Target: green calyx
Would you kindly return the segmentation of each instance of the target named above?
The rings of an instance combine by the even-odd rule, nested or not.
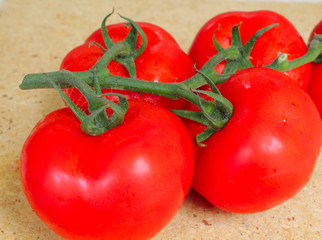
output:
[[[125,51],[119,55],[115,56],[113,60],[123,65],[127,69],[129,74],[131,78],[136,78],[136,70],[134,60],[143,53],[147,45],[147,38],[145,34],[141,28],[132,20],[123,16],[119,15],[120,17],[129,22],[125,25],[132,27],[124,42],[128,43],[129,49]],[[102,50],[104,52],[116,45],[110,37],[106,28],[106,21],[114,12],[114,10],[104,18],[101,24],[101,30],[105,46],[107,47],[107,49],[95,42],[91,42],[90,45],[95,44],[99,46]],[[142,40],[140,47],[136,49],[136,46],[138,34],[141,36]]]
[[[89,85],[83,83],[76,78],[69,78],[72,80],[70,82],[79,89],[88,102],[90,114],[88,115],[79,109],[53,81],[50,82],[53,86],[60,94],[70,108],[81,122],[81,128],[84,133],[95,136],[100,135],[118,125],[122,122],[125,114],[128,108],[128,104],[127,100],[123,95],[119,94],[112,94],[119,97],[119,105],[103,97],[108,94],[101,95],[97,94]],[[113,110],[113,114],[109,117],[106,111],[107,108],[111,108]],[[94,89],[99,89],[99,86],[95,85]],[[79,86],[80,83],[83,86]]]
[[[129,19],[121,16],[131,28],[129,33],[124,41],[114,43],[109,36],[105,25],[107,19],[113,12],[102,19],[101,30],[106,48],[96,43],[92,42],[100,47],[104,53],[100,60],[89,70],[81,72],[72,72],[64,70],[54,72],[30,74],[26,75],[20,85],[20,89],[49,88],[55,88],[72,110],[81,122],[81,127],[84,132],[91,135],[99,135],[122,123],[128,107],[127,99],[123,95],[114,93],[101,94],[101,89],[111,89],[128,90],[153,94],[173,99],[185,99],[198,107],[199,111],[177,110],[171,110],[177,115],[200,123],[206,126],[205,130],[196,137],[196,142],[201,146],[205,145],[201,143],[226,125],[233,113],[233,105],[222,95],[215,85],[225,81],[238,70],[253,67],[249,59],[250,53],[257,39],[276,24],[269,26],[258,31],[253,36],[246,44],[242,44],[237,24],[232,30],[232,45],[226,49],[222,48],[214,37],[213,41],[218,53],[209,60],[201,69],[197,70],[195,75],[181,83],[164,83],[141,80],[136,79],[136,73],[134,60],[144,51],[147,45],[146,35],[136,23]],[[282,54],[268,67],[282,71],[286,71],[317,59],[321,52],[322,44],[321,35],[316,35],[312,40],[307,54],[300,58],[292,61],[287,61],[287,54]],[[61,89],[75,87],[82,93],[88,102],[88,109],[91,114],[86,114],[75,105],[65,94]],[[123,77],[111,75],[106,66],[112,61],[120,62],[128,71],[130,77]],[[213,67],[224,60],[226,61],[226,66],[223,74],[217,74]],[[119,103],[117,104],[105,98],[108,94],[118,96]],[[210,91],[203,91],[198,88],[206,84],[210,85]],[[142,44],[136,49],[138,33],[142,39]],[[108,115],[106,109],[112,109],[112,114]],[[209,100],[204,99],[201,95],[207,96]]]
[[[81,123],[81,128],[83,132],[90,135],[97,136],[122,123],[125,114],[128,108],[128,104],[127,100],[123,95],[114,93],[112,94],[119,98],[119,105],[103,97],[110,94],[101,94],[101,88],[100,83],[105,77],[110,75],[106,67],[109,62],[113,60],[114,56],[122,53],[128,49],[128,45],[124,42],[119,44],[114,46],[108,51],[109,53],[105,55],[89,70],[85,74],[88,78],[92,79],[93,84],[91,86],[84,81],[75,73],[64,70],[46,74],[43,75],[46,84],[49,84],[56,89]],[[61,89],[62,88],[68,88],[70,87],[74,87],[78,89],[86,99],[88,103],[88,109],[90,113],[88,116],[73,103]],[[113,112],[111,116],[107,116],[106,108],[111,108]],[[23,88],[23,84],[19,87]]]
[[[274,24],[259,30],[249,39],[245,45],[243,45],[241,39],[239,29],[240,23],[239,25],[235,25],[232,29],[232,33],[231,46],[237,47],[239,54],[235,59],[228,59],[224,70],[224,73],[233,73],[237,71],[238,70],[253,67],[249,59],[251,51],[253,48],[255,44],[257,39],[267,31],[272,28],[276,26],[278,24]],[[213,42],[217,52],[220,52],[224,50],[220,45],[216,39],[214,35],[213,36]]]

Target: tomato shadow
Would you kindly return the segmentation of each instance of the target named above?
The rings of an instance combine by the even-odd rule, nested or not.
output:
[[[199,212],[204,212],[218,214],[227,216],[231,216],[235,214],[233,213],[222,210],[215,206],[211,203],[204,197],[192,188],[191,188],[187,196],[184,204],[187,205],[188,208],[195,210]]]
[[[0,190],[0,239],[44,239],[59,240],[61,239],[42,223],[40,219],[36,215],[31,208],[24,194],[22,186],[21,187],[19,168],[19,160],[4,160],[0,159],[1,166],[0,173],[1,173],[0,180],[1,185]]]

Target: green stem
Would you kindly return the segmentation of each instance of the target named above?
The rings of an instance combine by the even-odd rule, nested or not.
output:
[[[180,83],[165,83],[153,82],[111,75],[106,70],[106,65],[116,56],[121,53],[128,51],[128,46],[125,42],[120,42],[107,51],[99,61],[90,70],[82,72],[74,72],[73,74],[91,86],[93,86],[94,80],[94,74],[100,81],[99,83],[102,88],[109,88],[142,92],[158,95],[173,99],[185,98],[186,99],[194,104],[198,105],[198,98],[195,97],[195,94],[191,93],[190,89],[195,89],[207,83],[204,77],[200,73],[196,73],[194,76]],[[54,72],[30,74],[26,75],[20,86],[21,89],[48,88],[52,88],[53,86],[48,80],[54,81],[57,86],[61,88],[70,88],[71,86],[68,81],[63,80],[68,76],[68,71],[63,70]],[[217,83],[219,83],[223,81],[233,74],[217,75],[213,67],[223,60],[236,58],[239,54],[238,49],[232,46],[232,47],[222,50],[212,58],[201,68],[200,72],[208,76],[208,78]],[[303,57],[288,62],[285,54],[280,55],[280,57],[267,67],[282,71],[286,71],[297,67],[312,61],[320,55],[320,43],[313,47],[309,48],[309,51]]]
[[[173,99],[183,98],[198,106],[201,104],[198,96],[191,92],[191,89],[195,89],[207,83],[203,75],[199,73],[197,73],[192,77],[180,83],[165,83],[153,82],[118,76],[110,75],[106,69],[106,65],[116,56],[120,54],[128,51],[128,43],[120,42],[106,52],[100,60],[90,70],[82,72],[74,72],[73,75],[85,82],[89,85],[93,87],[94,79],[94,74],[97,79],[101,79],[99,83],[102,88],[108,88],[124,90],[128,90],[148,93],[162,96]],[[69,82],[64,80],[68,75],[68,71],[64,71],[30,74],[26,75],[20,86],[21,89],[44,88],[52,88],[53,86],[48,80],[54,81],[57,86],[61,88],[70,88],[71,86]],[[217,75],[213,67],[220,62],[227,59],[234,59],[240,56],[237,48],[233,46],[221,51],[213,57],[201,68],[200,72],[216,83],[221,83],[234,73],[229,73],[221,75]],[[309,51],[302,57],[289,62],[287,60],[283,54],[280,57],[267,67],[273,68],[282,71],[286,71],[312,61],[320,54],[321,41],[309,48]],[[200,100],[204,103],[204,100]]]
[[[205,100],[190,90],[197,88],[207,83],[203,75],[206,75],[214,80],[217,76],[213,66],[225,59],[234,58],[239,52],[233,47],[227,49],[212,58],[197,74],[188,80],[180,83],[164,83],[154,82],[110,75],[106,67],[110,61],[120,54],[124,55],[128,50],[128,43],[120,42],[107,51],[102,57],[92,68],[87,71],[81,72],[70,72],[66,70],[46,73],[27,74],[20,86],[21,89],[40,88],[51,88],[54,86],[61,88],[67,88],[74,87],[71,83],[70,79],[76,78],[85,84],[90,86],[94,86],[95,93],[95,83],[101,88],[106,88],[135,91],[153,94],[173,99],[178,99],[183,98],[202,109],[207,119],[211,120],[213,127],[222,128],[228,120],[227,113],[232,111],[226,111],[223,103],[227,103],[226,110],[231,108],[230,103],[226,101],[222,95],[217,96],[223,101],[214,102]],[[99,104],[101,108],[101,101]]]
[[[321,51],[318,47],[313,47],[309,48],[307,53],[301,57],[290,61],[287,60],[288,55],[285,53],[281,54],[274,62],[267,66],[266,67],[274,69],[282,72],[294,69],[308,63],[312,62],[320,55]]]
[[[130,48],[129,44],[124,41],[122,42],[118,42],[120,43],[116,44],[105,53],[93,67],[89,70],[87,71],[98,71],[102,69],[106,69],[106,67],[116,56],[125,54],[125,55],[129,53],[130,52]]]
[[[73,74],[91,86],[93,86],[94,74],[95,73],[96,78],[100,79],[99,85],[103,88],[110,88],[124,90],[128,90],[149,93],[158,95],[173,99],[185,98],[195,104],[198,102],[195,94],[194,94],[189,90],[197,88],[207,83],[203,76],[201,74],[197,73],[189,79],[180,83],[166,83],[154,82],[110,75],[105,71],[101,71],[106,69],[106,65],[112,60],[114,56],[127,50],[126,44],[120,42],[107,51],[99,61],[90,70],[82,72],[73,72]],[[20,85],[20,89],[52,88],[53,86],[48,80],[54,81],[57,86],[61,88],[70,88],[71,86],[68,82],[64,80],[68,75],[66,70],[45,73],[27,74]],[[238,54],[238,50],[232,47],[222,51],[207,62],[200,71],[211,79],[215,79],[217,75],[213,67],[224,59],[233,58]]]
[[[304,55],[299,58],[289,61],[287,59],[288,55],[285,53],[281,54],[274,62],[267,66],[266,67],[274,69],[280,71],[287,71],[301,66],[308,63],[313,62],[318,59],[321,55],[322,51],[322,35],[315,35],[312,39],[309,45],[308,52]]]
[[[219,63],[224,60],[230,59],[231,60],[235,59],[239,56],[239,52],[237,48],[233,46],[232,46],[219,52],[215,55],[207,62],[205,63],[203,67],[198,71],[202,73],[202,74],[198,73],[197,74],[181,83],[181,85],[186,87],[188,89],[194,89],[199,87],[207,83],[206,79],[201,75],[203,74],[205,75],[210,79],[216,82],[217,84],[217,81],[222,81],[226,80],[227,75],[218,75],[214,69],[215,66]]]
[[[56,71],[52,72],[42,73],[27,74],[24,78],[22,82],[19,87],[24,90],[30,89],[43,88],[53,88],[53,84],[49,81],[54,81],[56,85],[60,88],[69,88],[73,87],[67,79],[75,76],[80,79],[87,83],[88,85],[93,86],[94,84],[94,78],[97,77],[101,79],[102,75],[107,79],[111,76],[106,68],[106,67],[116,56],[120,54],[128,51],[128,44],[124,42],[119,42],[106,52],[94,66],[90,69],[86,71],[80,72],[72,72],[65,70]]]

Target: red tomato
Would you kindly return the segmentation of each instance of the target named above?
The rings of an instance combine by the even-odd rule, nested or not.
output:
[[[248,41],[255,32],[263,28],[273,24],[278,23],[278,25],[264,33],[257,41],[250,55],[250,61],[255,67],[266,66],[271,63],[282,53],[288,53],[288,60],[292,60],[301,56],[307,52],[307,46],[293,25],[284,17],[276,13],[269,11],[256,11],[252,12],[229,12],[218,15],[208,21],[199,31],[190,49],[189,56],[198,69],[202,67],[211,57],[217,53],[212,39],[213,33],[222,47],[227,48],[231,43],[231,31],[233,26],[242,23],[239,28],[242,42],[244,44]],[[286,72],[286,74],[298,82],[303,89],[306,89],[309,80],[310,72],[310,63]],[[225,62],[216,66],[217,72],[222,73],[225,66]],[[220,26],[218,30],[214,33],[218,26]]]
[[[321,118],[322,116],[322,63],[312,63],[312,68],[310,81],[308,86],[307,91],[313,100],[317,107],[319,111]],[[322,34],[322,21],[320,21],[313,30],[310,39],[312,38],[314,34]]]
[[[322,138],[322,123],[317,110],[309,95],[297,85],[294,81],[284,74],[275,70],[264,68],[252,68],[239,71],[223,84],[221,89],[222,93],[234,106],[234,111],[232,117],[225,127],[205,141],[206,147],[196,147],[196,164],[192,187],[212,203],[223,210],[240,213],[250,213],[262,211],[273,207],[285,201],[295,195],[309,181],[321,148]],[[187,126],[193,137],[205,127],[187,120]]]
[[[36,213],[51,229],[64,238],[81,240],[86,239],[147,239],[152,237],[162,229],[178,211],[182,204],[190,187],[194,165],[193,147],[187,131],[180,119],[168,110],[145,103],[132,101],[123,123],[117,127],[99,136],[95,137],[84,134],[80,129],[80,123],[69,108],[58,110],[48,115],[36,125],[25,143],[21,156],[21,175],[22,185],[28,200]]]
[[[191,61],[187,54],[182,50],[170,34],[156,25],[145,23],[137,23],[145,33],[148,40],[148,44],[144,52],[135,60],[137,77],[139,79],[157,82],[180,82],[190,77],[195,74],[195,70]],[[88,46],[91,41],[96,41],[105,47],[100,28],[88,38],[83,45],[77,47],[67,54],[61,65],[61,69],[72,71],[84,71],[90,69],[99,59],[103,54],[102,50],[97,45]],[[171,100],[167,98],[144,93],[125,91],[119,91],[113,90],[113,92],[118,92],[123,94],[130,100],[136,99],[171,109],[181,108],[188,103],[182,100]],[[107,26],[108,34],[114,42],[123,41],[129,32],[130,27],[126,28],[125,23],[121,23]],[[77,89],[72,89],[63,90],[79,107],[87,106],[87,102]],[[127,70],[120,64],[113,61],[107,66],[112,75],[127,77],[129,76]],[[142,39],[138,36],[137,47],[141,45]],[[104,89],[103,93],[112,91]],[[117,98],[113,100],[117,101]]]

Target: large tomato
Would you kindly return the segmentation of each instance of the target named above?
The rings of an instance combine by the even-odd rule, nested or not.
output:
[[[146,34],[148,42],[145,51],[135,60],[137,77],[139,79],[155,82],[180,82],[194,75],[195,71],[192,63],[189,57],[179,46],[172,36],[167,32],[158,26],[148,23],[139,22],[138,24]],[[61,69],[72,71],[84,71],[90,69],[99,59],[103,55],[103,51],[97,46],[93,44],[89,47],[89,43],[94,41],[105,47],[101,31],[100,29],[89,36],[83,45],[77,47],[67,54],[61,65]],[[186,101],[180,100],[171,100],[167,98],[144,93],[125,91],[119,91],[113,90],[113,92],[118,92],[124,94],[130,100],[136,99],[167,108],[180,108],[186,104]],[[125,39],[130,30],[130,27],[126,27],[125,23],[120,23],[107,26],[108,33],[112,40],[116,43]],[[80,107],[87,106],[87,102],[77,89],[74,88],[65,90],[66,94]],[[126,69],[120,64],[113,61],[107,66],[112,75],[128,77],[129,75]],[[137,42],[137,47],[141,45],[142,40],[139,35]],[[103,94],[112,90],[103,89]]]
[[[233,26],[241,23],[239,28],[242,43],[245,44],[256,31],[273,24],[278,23],[278,25],[263,34],[257,41],[250,54],[250,62],[256,67],[265,66],[271,63],[282,53],[288,53],[288,60],[292,60],[301,56],[307,52],[307,46],[293,25],[284,17],[272,11],[255,11],[251,12],[229,12],[218,15],[208,21],[200,30],[196,36],[190,50],[189,55],[196,67],[201,68],[211,57],[217,53],[212,38],[214,35],[222,47],[227,48],[231,43],[231,31]],[[310,75],[310,63],[286,72],[289,76],[299,83],[302,88],[306,90]],[[222,73],[226,62],[223,62],[215,67],[218,73]]]
[[[310,81],[307,90],[317,107],[319,111],[321,118],[322,116],[322,63],[312,63],[312,68]],[[313,30],[310,39],[316,34],[322,34],[322,21],[320,21]]]
[[[284,74],[275,70],[264,68],[252,68],[239,71],[235,74],[222,85],[221,92],[234,105],[234,111],[232,117],[225,127],[205,141],[206,147],[196,147],[196,164],[192,187],[212,203],[223,210],[240,213],[249,213],[262,211],[273,207],[283,202],[296,194],[309,181],[321,148],[322,138],[322,123],[316,107],[307,93],[297,85],[294,81]],[[202,125],[186,120],[186,124],[193,137],[204,129]]]
[[[180,119],[168,110],[142,102],[131,101],[129,109],[122,124],[103,134],[95,137],[84,134],[80,128],[80,123],[68,107],[52,112],[37,124],[26,141],[22,151],[20,168],[22,185],[27,198],[37,215],[56,233],[67,239],[110,239],[125,240],[151,238],[165,226],[180,208],[189,190],[192,178],[194,165],[194,158],[193,147],[187,131]]]

